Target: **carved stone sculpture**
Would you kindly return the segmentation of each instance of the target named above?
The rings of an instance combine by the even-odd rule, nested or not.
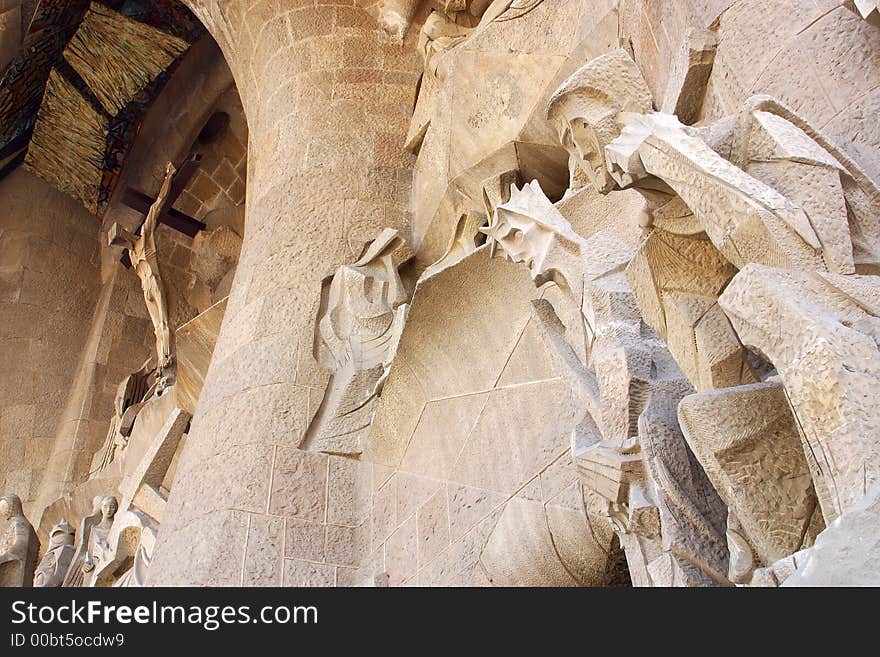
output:
[[[577,331],[563,325],[548,301],[535,301],[533,317],[561,372],[566,375],[584,403],[585,415],[572,437],[573,453],[586,487],[606,500],[607,513],[626,553],[634,583],[638,585],[700,585],[727,584],[727,551],[724,539],[724,508],[683,439],[675,413],[677,403],[691,388],[660,339],[643,322],[622,270],[632,250],[604,230],[587,239],[580,237],[544,195],[536,180],[520,191],[512,188],[510,200],[496,207],[491,226],[485,230],[495,248],[500,247],[513,261],[526,263],[537,285],[553,280],[575,306],[584,330]],[[580,344],[573,348],[567,335],[584,336],[585,363],[578,356]]]
[[[880,4],[875,0],[846,0],[842,5],[873,25],[880,27]]]
[[[168,385],[167,379],[172,361],[172,340],[165,293],[160,271],[155,232],[169,194],[176,169],[169,161],[166,167],[165,177],[156,199],[149,212],[138,236],[133,235],[116,224],[111,227],[109,235],[110,245],[123,246],[128,250],[133,267],[141,282],[145,302],[154,328],[156,349],[160,382],[158,386],[160,390]]]
[[[93,501],[93,513],[83,519],[77,539],[76,550],[64,583],[65,587],[89,585],[93,578],[96,564],[102,560],[109,550],[108,537],[115,516],[118,509],[118,502],[114,496],[96,496]]]
[[[465,14],[476,19],[481,18],[493,2],[493,0],[439,0],[442,10],[448,15],[464,20],[459,14]]]
[[[318,361],[333,371],[333,376],[323,404],[309,431],[316,441],[317,449],[331,453],[360,454],[363,434],[370,426],[387,366],[393,358],[405,318],[409,294],[398,273],[399,266],[413,256],[406,242],[395,229],[386,229],[367,246],[361,258],[351,265],[342,266],[333,277],[328,287],[326,306],[318,322]]]
[[[494,6],[487,8],[482,15],[484,20],[491,21],[498,21],[502,22],[517,19],[529,13],[545,0],[507,0],[504,2],[498,3],[494,3]],[[491,13],[486,10],[492,9]]]
[[[436,56],[449,50],[465,40],[473,32],[473,28],[460,25],[444,14],[437,12],[432,12],[426,20],[419,35],[418,48],[423,58],[426,73],[436,76],[439,72],[435,60]]]
[[[756,577],[763,575],[759,584],[772,586],[780,584],[784,586],[880,586],[880,576],[876,567],[880,554],[880,541],[877,537],[877,528],[880,517],[880,484],[876,483],[870,487],[866,496],[839,517],[817,537],[815,545],[775,564],[764,572],[756,572]]]
[[[843,509],[830,500],[829,471],[839,467],[832,458],[818,465],[809,442],[805,461],[794,425],[778,384],[757,385],[759,360],[742,347],[743,331],[722,312],[717,300],[741,267],[754,263],[801,270],[845,274],[876,271],[878,243],[875,217],[880,196],[876,187],[854,162],[805,121],[771,98],[752,98],[738,115],[701,128],[687,128],[671,115],[651,112],[650,93],[636,65],[623,50],[596,59],[570,77],[549,102],[548,117],[556,122],[561,141],[570,153],[570,167],[577,168],[602,192],[629,187],[640,191],[647,203],[641,223],[648,235],[626,271],[645,321],[656,329],[698,391],[724,390],[687,397],[679,413],[690,444],[729,506],[727,535],[731,553],[730,578],[737,582],[749,583],[756,568],[767,567],[809,544],[824,524],[815,511],[815,497],[808,474],[811,468],[826,522]],[[869,479],[861,463],[876,459],[872,439],[860,439],[861,450],[849,449],[843,465],[853,464],[843,505],[861,498]],[[730,298],[743,322],[764,314],[763,303],[744,282]],[[730,410],[743,404],[776,422],[743,424],[743,416]],[[767,346],[746,339],[747,344],[777,367],[796,356],[778,360]],[[766,340],[791,322],[778,317],[764,326]],[[796,397],[783,377],[799,426],[804,430]],[[798,345],[799,340],[773,339],[774,344]],[[850,277],[816,274],[846,280]]]
[[[152,559],[152,555],[159,527],[157,523],[144,513],[134,510],[130,510],[118,515],[107,538],[107,547],[96,566],[91,585],[98,587],[112,586],[117,587],[141,587],[145,585],[146,575]],[[129,562],[131,567],[119,574],[119,569]]]
[[[406,32],[411,22],[416,9],[421,0],[383,0],[379,9],[379,22],[382,29],[398,43],[402,43]]]
[[[439,260],[431,265],[423,272],[422,277],[426,278],[456,263],[476,250],[485,239],[480,230],[486,223],[486,217],[482,213],[474,212],[468,212],[460,217],[446,250]]]
[[[843,276],[821,272],[804,272],[749,265],[735,277],[721,297],[720,303],[742,340],[766,356],[778,369],[805,445],[805,450],[825,520],[828,524],[865,496],[871,484],[880,478],[880,436],[874,414],[880,400],[877,379],[880,374],[880,278],[872,276]]]
[[[426,20],[419,35],[418,50],[423,55],[426,71],[433,75],[437,74],[436,66],[432,65],[434,56],[450,49],[462,42],[471,34],[480,22],[506,21],[515,19],[527,14],[544,0],[509,0],[500,3],[489,0],[442,0],[440,10],[432,12]],[[379,21],[383,29],[398,42],[402,42],[404,34],[410,23],[419,0],[385,0],[380,10]]]
[[[114,413],[111,419],[107,437],[104,444],[95,457],[92,468],[92,472],[100,472],[110,465],[118,455],[127,445],[136,417],[144,402],[155,388],[156,383],[155,370],[152,359],[146,363],[140,370],[126,377],[118,387],[114,403]]]
[[[697,390],[711,390],[735,385],[756,383],[758,379],[749,361],[749,356],[715,300],[736,272],[736,268],[723,257],[705,235],[682,236],[656,227],[640,247],[627,267],[627,274],[645,321],[663,337],[684,372]]]
[[[0,561],[0,585],[25,570],[24,585],[61,586],[771,586],[880,583],[880,186],[880,0],[72,0],[0,0],[0,480],[17,492],[43,546],[32,577],[26,573],[34,540],[17,513]]]
[[[687,129],[674,116],[658,113],[625,117],[623,131],[605,150],[607,164],[616,183],[622,187],[647,185],[670,188],[669,201],[677,194],[693,214],[695,222],[727,260],[739,268],[750,262],[805,269],[827,269],[841,273],[853,272],[852,253],[839,169],[834,161],[794,125],[771,113],[745,111],[745,127],[734,126],[728,139],[749,138],[749,145],[735,163],[725,159],[710,146],[712,128]],[[818,198],[798,183],[809,178],[816,174],[825,183],[825,178],[837,177],[838,203],[830,204],[834,199]],[[772,181],[768,184],[751,174],[760,172],[765,166],[764,177]],[[652,190],[645,195],[656,204],[658,194]],[[829,179],[827,185],[832,189],[836,186]]]
[[[876,566],[880,553],[880,543],[877,539],[876,529],[880,512],[880,483],[875,483],[868,489],[868,493],[856,504],[847,510],[818,535],[814,545],[787,556],[765,567],[755,570],[748,585],[756,587],[799,586],[819,587],[824,586],[877,586],[880,582]]]
[[[547,116],[556,122],[562,144],[570,151],[570,166],[582,170],[600,191],[631,187],[644,195],[648,206],[641,223],[652,232],[627,271],[632,287],[647,320],[667,342],[694,386],[701,390],[756,382],[746,354],[715,301],[736,270],[749,262],[841,273],[875,270],[879,243],[876,223],[868,219],[879,207],[880,192],[860,169],[819,132],[774,100],[756,96],[739,115],[702,128],[687,128],[671,115],[651,112],[650,92],[633,60],[622,49],[597,58],[570,77],[551,98]]]
[[[76,535],[75,552],[68,570],[63,582],[64,587],[75,587],[82,586],[84,578],[82,567],[86,560],[89,538],[92,528],[101,521],[101,507],[104,497],[99,495],[93,498],[91,514],[84,517],[80,524],[80,528]]]
[[[729,508],[728,535],[731,548],[731,581],[742,584],[749,582],[755,569],[767,566],[811,544],[824,525],[818,505],[809,468],[795,420],[789,408],[782,384],[776,381],[693,394],[682,399],[678,411],[680,423],[689,444],[705,468],[709,478]]]
[[[652,108],[651,94],[636,65],[624,50],[618,50],[595,59],[568,78],[555,92],[548,103],[547,116],[555,125],[560,142],[569,153],[569,172],[582,171],[597,190],[604,193],[612,190],[614,183],[605,164],[605,149],[620,133],[621,114],[650,112]]]
[[[185,411],[175,407],[152,437],[141,457],[139,463],[127,463],[124,474],[118,488],[122,502],[122,509],[128,509],[132,506],[137,506],[157,520],[161,522],[166,496],[161,493],[163,483],[192,417]]]
[[[61,586],[67,573],[75,552],[74,543],[76,531],[63,519],[51,529],[49,536],[49,544],[43,557],[36,569],[34,577],[34,587],[52,588]]]
[[[703,103],[706,88],[712,69],[716,53],[718,37],[715,31],[691,28],[684,39],[678,54],[672,65],[663,102],[659,109],[663,112],[676,115],[683,124],[691,125],[698,119]]]
[[[0,499],[0,513],[9,523],[0,554],[0,586],[9,587],[30,587],[34,579],[34,572],[39,549],[39,543],[34,529],[23,513],[21,499],[16,495],[10,494]]]

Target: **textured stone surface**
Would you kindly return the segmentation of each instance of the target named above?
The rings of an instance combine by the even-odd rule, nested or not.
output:
[[[177,378],[175,384],[176,403],[191,414],[195,411],[219,331],[226,308],[226,300],[222,300],[186,324],[178,328],[175,334],[177,365]]]
[[[112,197],[103,224],[42,183],[14,169],[0,184],[0,484],[19,495],[42,540],[63,516],[75,526],[99,523],[107,544],[86,546],[101,562],[86,584],[229,586],[700,586],[874,583],[876,513],[880,241],[877,20],[876,3],[858,1],[654,0],[383,0],[183,0],[209,31],[174,68],[140,128],[117,185],[156,197],[167,163],[203,156],[175,207],[207,224],[194,239],[163,225],[156,233],[170,328],[177,331],[177,387],[117,409],[117,389],[154,351],[151,321],[136,277],[105,244],[111,225],[135,234],[143,217]],[[33,0],[0,0],[0,62],[16,49]],[[125,507],[104,522],[92,503],[113,494]],[[119,441],[116,458],[107,460],[106,436]]]
[[[877,586],[880,581],[875,565],[880,551],[880,537],[877,530],[878,522],[880,487],[873,485],[866,496],[831,524],[827,530],[821,534],[812,548],[804,553],[805,563],[799,566],[794,574],[784,581],[784,586]]]
[[[873,415],[880,363],[880,354],[877,347],[878,278],[869,276],[839,276],[830,274],[796,272],[751,265],[739,273],[719,300],[744,342],[763,353],[778,369],[811,458],[817,492],[826,522],[830,522],[863,497],[878,475],[880,447]],[[788,327],[784,334],[778,330],[780,326]]]
[[[0,183],[0,287],[0,355],[5,365],[0,381],[0,481],[3,490],[19,494],[28,512],[35,505],[59,425],[74,419],[65,412],[65,404],[75,383],[75,374],[81,354],[88,348],[89,325],[98,297],[100,281],[96,219],[70,199],[25,171],[15,171]],[[100,444],[99,434],[112,407],[112,397],[98,389],[87,396],[88,403],[101,406],[101,422],[94,427],[74,421],[66,423],[65,431],[81,436],[81,449],[87,450],[90,438]],[[129,337],[134,342],[140,341],[136,322]]]
[[[788,406],[781,383],[763,383],[701,393],[686,397],[679,406],[679,419],[689,444],[704,466],[711,481],[741,525],[754,552],[755,566],[767,565],[799,550],[805,542],[813,539],[809,531],[812,517],[818,508],[810,472],[795,422]]]
[[[348,250],[349,235],[360,229],[346,221],[345,200],[368,200],[373,191],[371,175],[408,170],[411,161],[386,145],[403,141],[405,126],[395,133],[394,117],[404,118],[412,99],[413,78],[404,75],[418,64],[409,50],[376,42],[375,23],[348,19],[364,12],[357,8],[330,5],[294,7],[262,6],[242,0],[222,9],[192,2],[193,10],[215,35],[233,71],[248,119],[250,149],[247,229],[237,274],[230,295],[225,325],[232,326],[259,313],[264,299],[272,299],[266,308],[282,305],[290,311],[282,333],[274,323],[265,345],[277,358],[292,345],[300,344],[295,364],[273,382],[303,386],[303,390],[323,387],[327,378],[314,364],[309,331],[320,301],[320,281],[326,273],[361,254]],[[319,475],[304,464],[303,479],[297,479],[292,451],[304,434],[288,433],[265,437],[268,444],[277,444],[283,466],[249,471],[253,486],[267,486],[270,479],[279,475],[267,510],[324,521],[325,502],[307,499]],[[223,328],[204,389],[227,387],[229,399],[248,394],[248,386],[270,382],[264,379],[245,383],[236,369],[221,367],[236,357],[235,337]],[[193,430],[194,443],[205,428],[207,443],[234,442],[245,427],[224,403],[196,413]],[[401,80],[380,85],[342,80],[348,69],[362,66],[362,48],[374,46],[376,71],[401,72]],[[185,524],[185,503],[191,478],[185,474],[202,469],[204,456],[188,448],[182,457],[177,479],[184,484],[173,489],[169,504]],[[173,551],[180,525],[163,526],[155,562],[156,583],[176,580]],[[401,219],[390,218],[401,203],[395,198],[384,198],[385,225],[402,228]],[[212,495],[201,512],[218,512],[227,507],[221,496]],[[253,388],[248,403],[263,407],[269,400],[260,388]],[[259,320],[240,336],[245,342],[260,338]],[[218,480],[246,476],[232,462],[233,470],[214,473]],[[258,21],[264,27],[255,41],[244,22]],[[308,401],[297,400],[292,412],[312,413]],[[290,227],[297,239],[276,238]],[[299,160],[293,163],[285,154],[299,152]],[[256,101],[263,94],[274,99],[267,104]],[[350,189],[348,195],[337,194],[340,184]],[[284,498],[304,493],[295,504]],[[365,100],[372,110],[361,111]],[[309,52],[307,62],[300,55]]]

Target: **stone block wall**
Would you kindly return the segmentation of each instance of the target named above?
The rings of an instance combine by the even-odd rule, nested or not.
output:
[[[321,281],[341,264],[357,258],[365,242],[385,226],[406,230],[412,156],[396,146],[404,141],[421,63],[415,51],[415,33],[402,47],[381,36],[374,17],[350,0],[273,3],[245,0],[227,3],[187,3],[215,36],[233,72],[249,122],[247,215],[244,245],[224,321],[186,447],[182,455],[150,575],[153,583],[202,584],[277,583],[281,582],[283,514],[274,513],[270,497],[276,468],[289,452],[297,450],[324,391],[328,376],[318,368],[312,353],[314,322],[320,300]],[[327,458],[308,453],[307,460]]]
[[[105,264],[105,277],[92,313],[87,333],[65,402],[57,421],[39,493],[37,508],[41,509],[87,479],[94,454],[104,442],[114,410],[114,401],[119,383],[130,373],[140,368],[154,349],[154,336],[137,277],[114,261]],[[105,250],[105,259],[113,255]]]
[[[248,137],[247,124],[240,98],[235,88],[231,87],[216,103],[212,112],[224,112],[229,118],[229,126],[215,139],[204,145],[197,140],[192,150],[202,154],[203,158],[198,171],[174,207],[201,221],[211,211],[225,207],[242,205],[245,201],[247,170],[247,149]]]
[[[29,173],[19,169],[0,182],[0,358],[3,374],[0,378],[0,489],[19,494],[28,509],[35,499],[53,443],[57,424],[61,418],[87,339],[89,327],[101,287],[97,237],[99,221],[75,201]]]

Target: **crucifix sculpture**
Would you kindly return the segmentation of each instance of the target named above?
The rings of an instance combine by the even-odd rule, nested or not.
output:
[[[177,210],[172,207],[198,169],[202,158],[201,154],[196,154],[186,161],[180,168],[174,177],[164,208],[161,212],[158,219],[158,224],[164,224],[192,238],[200,231],[206,228],[205,224]],[[120,201],[128,207],[145,215],[149,212],[155,200],[148,195],[136,189],[129,187],[124,191]],[[122,262],[127,268],[131,266],[126,253],[123,257]]]
[[[174,215],[180,215],[186,220],[185,225],[195,229],[194,234],[205,225],[170,208],[175,199],[182,192],[198,165],[200,156],[188,160],[179,174],[171,162],[167,164],[164,180],[156,198],[149,207],[145,220],[136,235],[116,223],[111,226],[108,235],[108,241],[111,246],[122,246],[126,250],[122,260],[127,266],[132,266],[140,279],[146,305],[154,328],[157,359],[157,392],[161,392],[169,383],[170,368],[173,360],[171,331],[163,282],[160,273],[155,233],[159,223],[164,223],[189,234],[178,225],[182,220]],[[122,202],[137,210],[144,206],[136,201],[142,194],[128,188]],[[135,203],[131,203],[126,199],[135,199]]]

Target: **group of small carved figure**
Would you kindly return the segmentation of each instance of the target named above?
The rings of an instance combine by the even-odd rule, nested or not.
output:
[[[98,496],[94,498],[92,513],[82,519],[78,534],[64,518],[49,531],[49,543],[37,564],[40,547],[36,532],[23,513],[21,500],[18,496],[11,494],[0,499],[0,515],[9,522],[3,545],[4,550],[0,557],[0,586],[25,587],[73,587],[93,585],[95,573],[111,558],[110,532],[118,509],[118,502],[114,496]]]

